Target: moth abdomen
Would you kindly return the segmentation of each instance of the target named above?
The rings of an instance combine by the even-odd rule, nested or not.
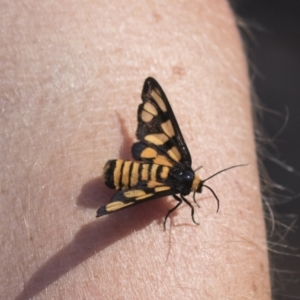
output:
[[[116,189],[116,186],[114,182],[114,171],[116,167],[116,161],[118,160],[111,160],[107,161],[103,169],[103,175],[105,184],[109,187],[113,189]]]
[[[120,190],[131,188],[136,186],[139,180],[139,176],[140,164],[139,162],[129,161],[125,161],[121,159],[115,160],[110,160],[105,164],[104,169],[104,181],[107,186],[113,189]]]

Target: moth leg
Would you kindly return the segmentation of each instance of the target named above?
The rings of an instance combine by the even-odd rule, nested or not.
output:
[[[196,192],[194,192],[193,197],[194,202],[200,209],[200,206],[196,200],[195,198]]]
[[[200,224],[196,222],[194,218],[194,208],[192,204],[181,194],[181,196],[180,194],[182,200],[191,208],[191,215],[193,222],[197,225],[198,225]],[[176,196],[174,195],[173,195],[174,197]]]
[[[174,194],[175,195],[171,195],[179,202],[171,209],[170,209],[165,217],[163,227],[164,225],[164,232],[166,229],[166,223],[167,219],[171,213],[177,209],[182,203],[182,199],[176,195]]]

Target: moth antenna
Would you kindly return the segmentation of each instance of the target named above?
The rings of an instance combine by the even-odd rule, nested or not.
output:
[[[202,168],[204,166],[200,166],[193,171],[195,172]]]
[[[219,210],[219,201],[220,203],[219,199],[216,194],[213,190],[213,189],[206,185],[203,185],[203,187],[205,187],[209,189],[212,193],[217,201],[217,211],[216,212],[220,211]]]
[[[203,179],[203,183],[208,180],[217,175],[230,169],[231,169],[242,166],[246,166],[249,164],[242,164],[238,165],[235,165],[224,169],[219,171],[216,173],[212,175],[204,180]]]
[[[217,173],[214,174],[202,181],[203,184],[206,181],[219,174],[230,169],[242,166],[246,166],[249,164],[239,164],[241,165],[237,165],[229,167],[217,172]],[[220,203],[219,199],[216,194],[213,190],[213,189],[206,185],[202,184],[203,187],[205,187],[211,191],[211,192],[214,196],[217,201],[217,213],[219,210],[219,203]]]

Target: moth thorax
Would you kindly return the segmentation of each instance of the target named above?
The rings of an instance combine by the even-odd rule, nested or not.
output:
[[[191,190],[198,193],[201,193],[202,191],[203,182],[197,174],[195,174],[194,179],[193,181]]]

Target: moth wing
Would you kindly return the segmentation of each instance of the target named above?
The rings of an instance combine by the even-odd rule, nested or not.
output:
[[[175,117],[169,102],[162,89],[156,80],[150,77],[145,80],[145,81],[141,96],[143,103],[139,105],[138,112],[138,126],[136,136],[139,142],[134,144],[132,150],[133,157],[138,160],[148,161],[154,161],[155,157],[159,156],[159,159],[167,161],[172,164],[177,163],[181,163],[187,166],[191,166],[191,157]],[[146,154],[150,154],[150,149],[158,154],[157,155],[149,158]],[[143,151],[147,148],[149,148],[147,151]]]
[[[149,163],[152,163],[160,165],[164,165],[169,167],[173,167],[174,163],[174,161],[164,149],[160,147],[150,143],[142,142],[138,142],[133,144],[132,149],[132,155],[135,160],[142,161]]]
[[[158,182],[152,181],[140,181],[137,187],[120,191],[115,194],[109,203],[104,206],[101,206],[97,211],[96,217],[98,217],[115,212],[116,211],[123,209],[129,206],[135,205],[143,202],[174,194],[170,186]]]

